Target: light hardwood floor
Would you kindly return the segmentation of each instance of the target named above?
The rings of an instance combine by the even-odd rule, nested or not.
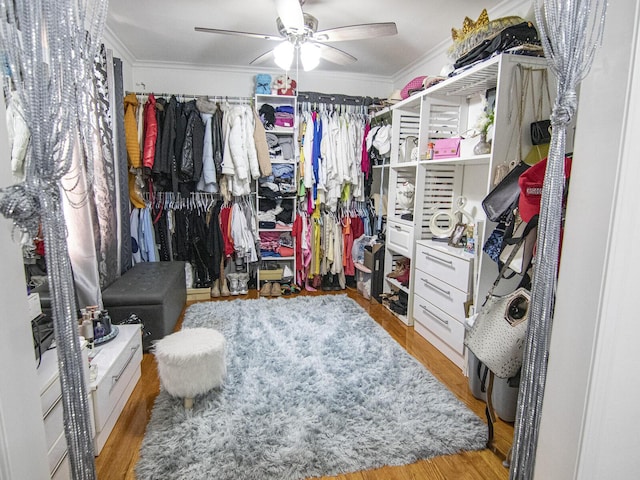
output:
[[[331,477],[323,477],[323,480],[404,480],[439,479],[492,480],[509,479],[508,470],[501,463],[509,449],[513,435],[513,425],[497,420],[495,428],[497,453],[486,450],[439,457],[400,467],[387,467]],[[129,399],[106,444],[96,461],[98,480],[135,480],[134,471],[145,430],[159,387],[156,365],[152,354],[144,354],[142,365],[142,376]],[[386,329],[395,340],[422,363],[462,401],[466,404],[479,416],[484,419],[485,403],[474,398],[468,387],[468,380],[457,367],[411,328],[405,326],[383,306],[365,299],[356,292],[348,289],[346,293],[364,307],[375,320]],[[257,298],[257,292],[253,290],[247,295],[229,298]],[[175,329],[180,329],[182,321],[181,317]],[[310,295],[303,291],[300,295]]]

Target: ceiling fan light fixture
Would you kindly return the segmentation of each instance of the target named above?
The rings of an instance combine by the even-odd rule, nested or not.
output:
[[[274,48],[273,51],[275,63],[284,70],[289,70],[293,61],[294,51],[294,46],[288,41],[284,41]]]
[[[312,43],[303,43],[300,47],[300,54],[301,62],[305,71],[309,71],[315,69],[318,65],[320,60],[321,54],[320,47]]]

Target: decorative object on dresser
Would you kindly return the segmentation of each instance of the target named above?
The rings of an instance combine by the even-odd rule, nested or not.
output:
[[[215,389],[196,399],[193,410],[186,413],[180,401],[161,391],[157,398],[142,446],[136,473],[139,480],[155,478],[212,478],[221,479],[254,478],[279,480],[333,475],[383,466],[412,463],[421,458],[485,447],[486,428],[483,422],[465,407],[420,364],[404,350],[354,301],[342,294],[304,297],[202,303],[191,305],[185,315],[183,329],[206,327],[220,331],[227,340],[227,377],[223,389]]]

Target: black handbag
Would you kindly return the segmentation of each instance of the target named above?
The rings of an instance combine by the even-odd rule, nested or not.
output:
[[[496,186],[482,201],[482,206],[486,214],[488,219],[494,222],[498,221],[503,214],[508,210],[514,207],[519,197],[520,193],[519,176],[530,167],[523,162],[519,162]]]
[[[551,139],[551,125],[550,120],[540,120],[542,121],[531,122],[531,137],[532,145],[539,145],[546,144],[550,143]]]
[[[454,70],[488,58],[495,54],[503,52],[510,48],[527,44],[540,45],[537,31],[531,22],[525,22],[507,27],[491,38],[485,40],[461,57],[457,59],[454,65]]]
[[[540,71],[541,80],[540,78],[539,98],[536,101],[536,90],[534,85],[533,78],[530,78],[531,92],[533,107],[535,121],[531,123],[530,128],[531,141],[533,146],[547,144],[551,142],[551,124],[549,119],[543,119],[545,111],[544,104],[544,98],[546,92],[547,103],[550,111],[552,108],[550,92],[548,81],[548,73],[546,69]]]

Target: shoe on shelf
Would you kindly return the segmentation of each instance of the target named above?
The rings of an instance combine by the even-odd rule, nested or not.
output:
[[[394,270],[388,273],[387,276],[389,278],[395,279],[399,276],[403,274],[407,269],[408,271],[408,259],[404,257],[395,262]]]
[[[248,294],[248,290],[249,274],[247,273],[239,273],[238,276],[238,290],[241,295]]]
[[[405,287],[409,285],[410,271],[409,269],[405,269],[399,276],[394,279],[399,282],[402,286],[406,286]]]
[[[271,296],[278,297],[282,295],[282,292],[280,283],[276,282],[273,282],[271,288]]]
[[[212,298],[216,298],[220,297],[219,279],[216,279],[213,284],[210,290],[210,297]]]
[[[259,292],[260,297],[261,296],[265,296],[266,297],[271,296],[272,287],[272,283],[268,282],[265,282]]]

